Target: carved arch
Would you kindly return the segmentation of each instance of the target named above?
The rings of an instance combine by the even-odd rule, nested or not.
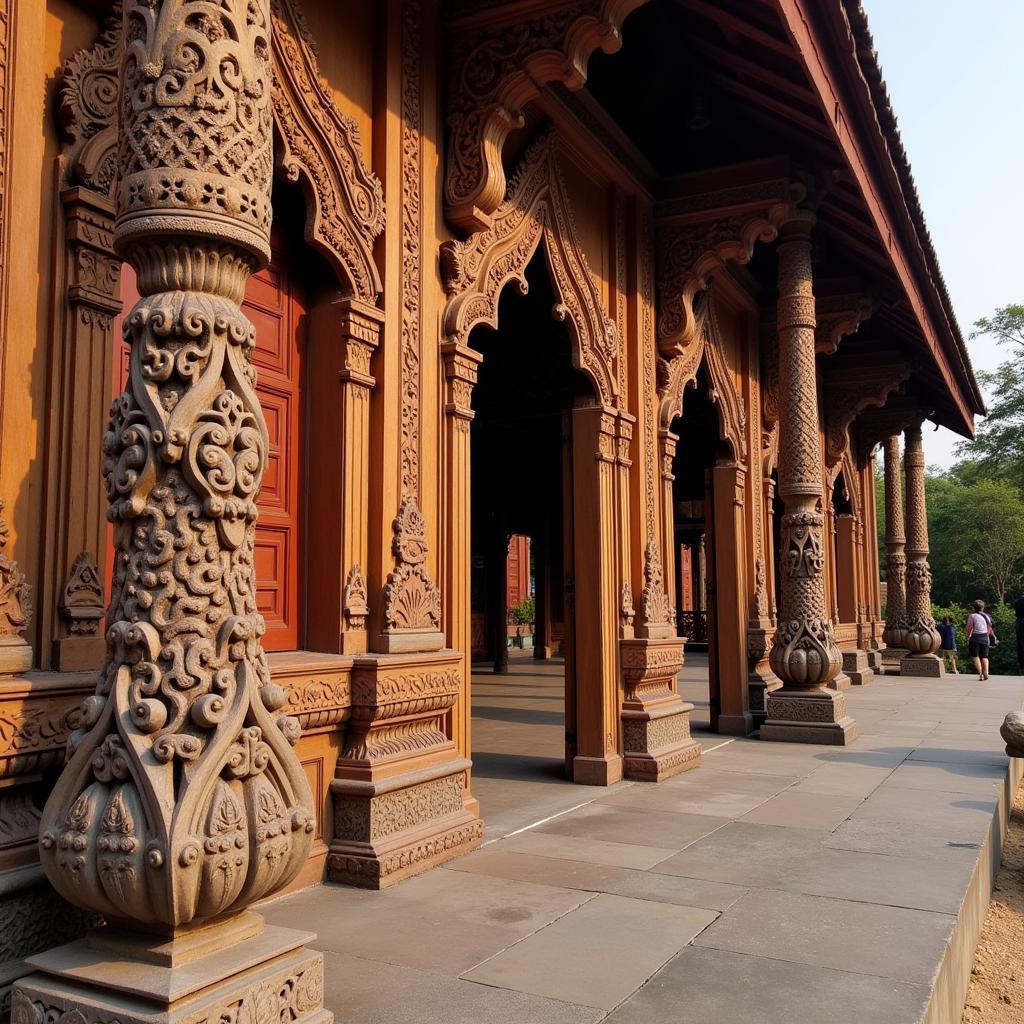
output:
[[[713,291],[709,291],[698,309],[696,339],[672,359],[659,358],[659,393],[660,399],[659,424],[662,429],[668,429],[675,418],[682,414],[685,389],[695,386],[699,368],[703,365],[707,373],[710,399],[718,412],[720,438],[728,445],[733,459],[739,464],[746,464],[748,456],[747,430],[745,403],[737,391],[734,378],[725,356]]]
[[[546,4],[543,13],[511,25],[500,25],[482,36],[477,22],[452,32],[448,117],[450,136],[445,182],[445,211],[449,221],[469,232],[487,229],[507,190],[501,151],[509,132],[524,125],[523,107],[539,95],[541,87],[556,81],[575,91],[587,82],[587,62],[597,48],[611,54],[621,47],[620,29],[627,16],[647,0],[576,0],[570,4]]]
[[[528,287],[525,275],[528,264],[542,242],[554,291],[558,300],[552,311],[555,317],[566,322],[570,333],[574,365],[589,377],[603,405],[618,406],[617,362],[620,357],[620,341],[616,325],[603,308],[601,292],[579,241],[567,189],[559,166],[557,138],[549,131],[530,146],[510,184],[507,197],[496,210],[490,227],[463,241],[447,241],[441,247],[442,272],[449,299],[444,312],[443,329],[446,340],[466,347],[471,330],[480,323],[497,328],[499,298],[506,285],[514,280],[524,294]]]
[[[355,297],[372,304],[381,290],[381,281],[373,256],[373,243],[384,227],[384,203],[381,183],[365,164],[358,125],[342,112],[321,79],[314,41],[295,0],[272,0],[273,114],[279,149],[277,156],[278,171],[286,180],[301,182],[307,199],[306,242],[326,256],[336,273],[349,283]]]

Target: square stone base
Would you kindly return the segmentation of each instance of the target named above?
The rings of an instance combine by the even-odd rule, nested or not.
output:
[[[881,652],[882,670],[884,674],[901,674],[901,662],[909,653],[905,648],[886,647]]]
[[[852,683],[849,675],[844,671],[840,671],[833,679],[829,681],[827,685],[829,689],[837,691],[851,688]]]
[[[579,755],[573,758],[572,768],[573,772],[572,781],[579,785],[610,786],[622,780],[623,776],[623,758],[617,754],[601,757],[596,757]]]
[[[464,805],[463,779],[470,762],[453,760],[436,768],[377,782],[334,780],[330,786],[334,801],[334,836],[331,841],[326,870],[328,879],[365,888],[383,889],[477,847],[483,838],[483,821]]]
[[[867,685],[874,677],[874,670],[871,666],[868,652],[860,649],[855,649],[851,651],[843,651],[843,671],[848,677],[852,685]]]
[[[127,943],[122,951],[114,940],[97,949],[88,938],[43,953],[28,961],[35,972],[15,983],[12,1002],[12,1019],[22,1024],[73,1019],[88,1024],[117,1021],[121,1024],[198,1024],[209,1021],[288,1021],[297,1024],[331,1024],[334,1015],[323,1008],[323,956],[304,947],[315,935],[286,928],[262,926],[262,919],[252,915],[259,923],[259,933],[237,942],[227,941],[214,951],[174,966],[133,955],[145,942]]]
[[[847,715],[845,697],[840,693],[828,690],[796,691],[783,689],[769,695],[767,718],[760,731],[761,740],[841,745],[846,745],[857,737],[856,722]]]
[[[942,678],[945,673],[945,668],[941,659],[935,655],[913,655],[909,654],[900,660],[900,676],[912,676],[932,678]]]

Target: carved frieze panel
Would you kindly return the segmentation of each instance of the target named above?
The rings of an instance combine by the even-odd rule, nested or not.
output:
[[[571,337],[574,364],[590,378],[603,405],[618,406],[617,362],[620,357],[620,338],[614,322],[604,309],[601,293],[579,240],[566,186],[559,164],[557,137],[549,131],[530,146],[509,186],[507,197],[495,211],[490,226],[465,241],[448,241],[442,246],[441,255],[445,290],[449,297],[442,324],[446,339],[466,346],[471,329],[482,322],[497,327],[498,301],[503,288],[514,280],[523,291],[527,286],[525,270],[542,241],[557,300],[551,314],[566,323]]]
[[[450,135],[445,180],[445,207],[448,220],[469,233],[486,229],[507,191],[501,150],[510,131],[523,125],[523,107],[538,95],[544,84],[557,81],[574,90],[585,85],[588,59],[597,48],[609,53],[621,47],[621,22],[645,0],[555,0],[533,16],[519,17],[512,24],[484,26],[478,20],[464,26],[449,27],[449,76],[447,121]]]

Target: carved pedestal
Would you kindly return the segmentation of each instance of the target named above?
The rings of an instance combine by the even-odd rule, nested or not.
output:
[[[620,643],[625,694],[622,709],[625,778],[657,782],[698,765],[701,757],[701,745],[691,738],[689,720],[693,705],[683,701],[676,689],[676,679],[683,663],[684,638],[673,637],[661,639],[622,639]]]
[[[851,685],[865,685],[873,679],[874,671],[869,658],[868,652],[860,649],[855,649],[851,651],[843,651],[843,673],[849,678]]]
[[[331,786],[334,808],[334,831],[327,863],[328,879],[369,888],[383,888],[475,847],[482,840],[483,822],[464,802],[465,776],[471,762],[460,756],[446,729],[446,720],[462,692],[462,655],[457,651],[442,651],[437,653],[356,658],[352,678],[352,713],[348,738]]]
[[[12,1008],[12,1024],[48,1024],[52,1021],[86,1021],[102,1024],[192,1024],[231,1021],[288,1021],[297,1024],[330,1024],[334,1016],[323,1008],[323,956],[303,947],[313,934],[266,925],[259,915],[248,913],[220,922],[198,925],[180,932],[173,938],[146,936],[109,927],[93,931],[87,938],[44,952],[28,960],[36,973],[16,987]]]

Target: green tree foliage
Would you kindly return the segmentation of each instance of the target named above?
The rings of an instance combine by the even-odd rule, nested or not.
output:
[[[1024,578],[1024,504],[1018,491],[1004,480],[981,480],[975,483],[961,483],[953,478],[933,475],[926,478],[933,592],[936,601],[967,603],[977,596],[1004,604],[1008,597],[1015,596]]]
[[[957,455],[962,461],[956,472],[965,483],[982,478],[1003,478],[1024,492],[1024,304],[1011,304],[996,310],[992,317],[982,317],[975,324],[970,339],[988,335],[1010,350],[1010,358],[999,365],[995,371],[978,373],[979,382],[989,396],[988,416],[978,424],[976,437],[957,446]]]

